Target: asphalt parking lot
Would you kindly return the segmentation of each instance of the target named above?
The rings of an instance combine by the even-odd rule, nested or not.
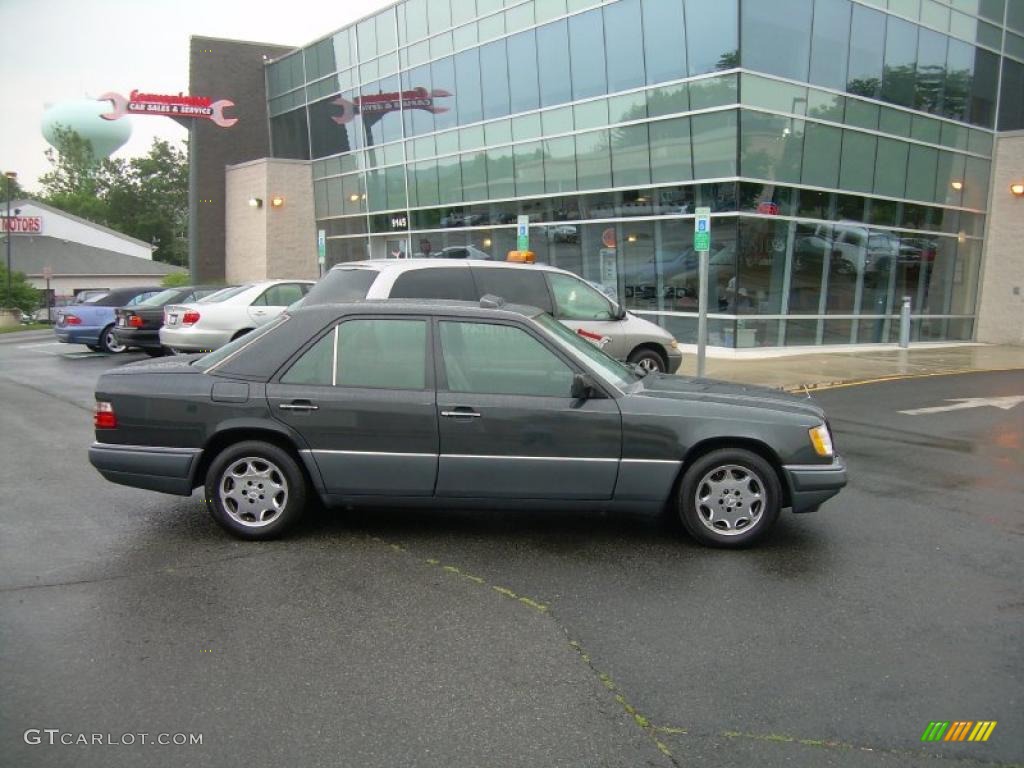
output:
[[[37,337],[0,341],[0,428],[4,449],[0,584],[2,671],[0,750],[6,764],[24,766],[300,765],[307,766],[980,766],[1024,763],[1024,556],[1024,403],[1003,409],[990,404],[915,415],[900,411],[951,405],[954,398],[1024,397],[1024,372],[981,373],[881,383],[820,392],[851,475],[850,486],[815,515],[785,515],[765,546],[739,553],[700,548],[663,521],[623,516],[492,512],[354,511],[313,515],[287,540],[254,545],[229,539],[204,513],[200,493],[183,499],[108,484],[87,464],[93,384],[101,371],[143,355],[106,356]],[[202,745],[26,744],[29,728],[77,734],[202,734]],[[998,721],[986,743],[921,743],[922,731],[932,720]]]

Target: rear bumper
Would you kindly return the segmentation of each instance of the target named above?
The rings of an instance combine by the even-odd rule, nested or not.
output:
[[[113,333],[119,343],[129,347],[151,349],[149,348],[158,349],[162,348],[159,336],[159,329],[145,330],[140,330],[132,328],[118,328],[115,326]]]
[[[65,326],[54,328],[56,339],[60,342],[67,343],[93,345],[94,346],[98,345],[100,340],[100,335],[103,329],[99,327]]]
[[[192,328],[170,328],[165,326],[159,330],[159,339],[162,345],[172,349],[189,352],[209,352],[217,349],[227,343],[233,332],[220,330],[208,331]]]
[[[89,447],[89,461],[106,480],[123,485],[185,496],[192,493],[192,477],[203,450],[196,448],[176,448],[111,444],[95,442]]]
[[[791,498],[793,512],[813,512],[824,502],[837,494],[847,484],[847,474],[846,465],[840,457],[836,456],[830,465],[789,465],[783,467]]]

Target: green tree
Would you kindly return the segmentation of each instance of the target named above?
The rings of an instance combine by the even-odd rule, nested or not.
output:
[[[170,273],[164,276],[161,282],[162,287],[167,288],[181,287],[190,285],[191,281],[191,277],[188,273],[178,272]]]
[[[7,292],[7,285],[8,273],[5,265],[0,263],[0,293],[4,298],[2,306],[9,308],[16,307],[24,312],[31,312],[38,308],[40,301],[40,292],[30,284],[23,273],[15,271],[11,276],[11,291],[9,296]]]
[[[187,264],[188,192],[188,165],[186,153],[166,141],[155,139],[147,155],[129,159],[97,159],[89,141],[70,129],[58,127],[56,131],[56,149],[47,150],[46,155],[52,170],[40,178],[43,201],[57,208],[107,226],[156,246],[155,260],[180,266]]]

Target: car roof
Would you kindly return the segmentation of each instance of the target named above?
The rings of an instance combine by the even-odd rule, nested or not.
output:
[[[499,268],[522,269],[538,269],[548,271],[572,274],[566,271],[550,265],[537,263],[527,264],[514,262],[477,259],[451,259],[413,258],[411,259],[371,259],[349,262],[338,263],[331,267],[331,271],[355,267],[360,268],[371,268],[381,271],[403,272],[427,268],[459,268],[476,267],[494,269]]]
[[[535,316],[543,312],[540,308],[525,305],[506,303],[497,308],[482,306],[480,302],[439,299],[370,299],[314,305],[307,307],[300,306],[292,310],[287,310],[289,314],[299,316],[311,315],[315,313],[322,314],[325,322],[332,318],[345,315],[366,314],[392,315],[397,314],[460,315],[473,318],[518,319]]]

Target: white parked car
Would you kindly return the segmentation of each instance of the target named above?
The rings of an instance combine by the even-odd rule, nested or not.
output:
[[[164,310],[164,323],[160,330],[160,341],[163,346],[177,352],[193,352],[214,350],[275,318],[288,306],[304,297],[314,281],[300,280],[268,280],[225,289],[192,303],[166,306]]]

